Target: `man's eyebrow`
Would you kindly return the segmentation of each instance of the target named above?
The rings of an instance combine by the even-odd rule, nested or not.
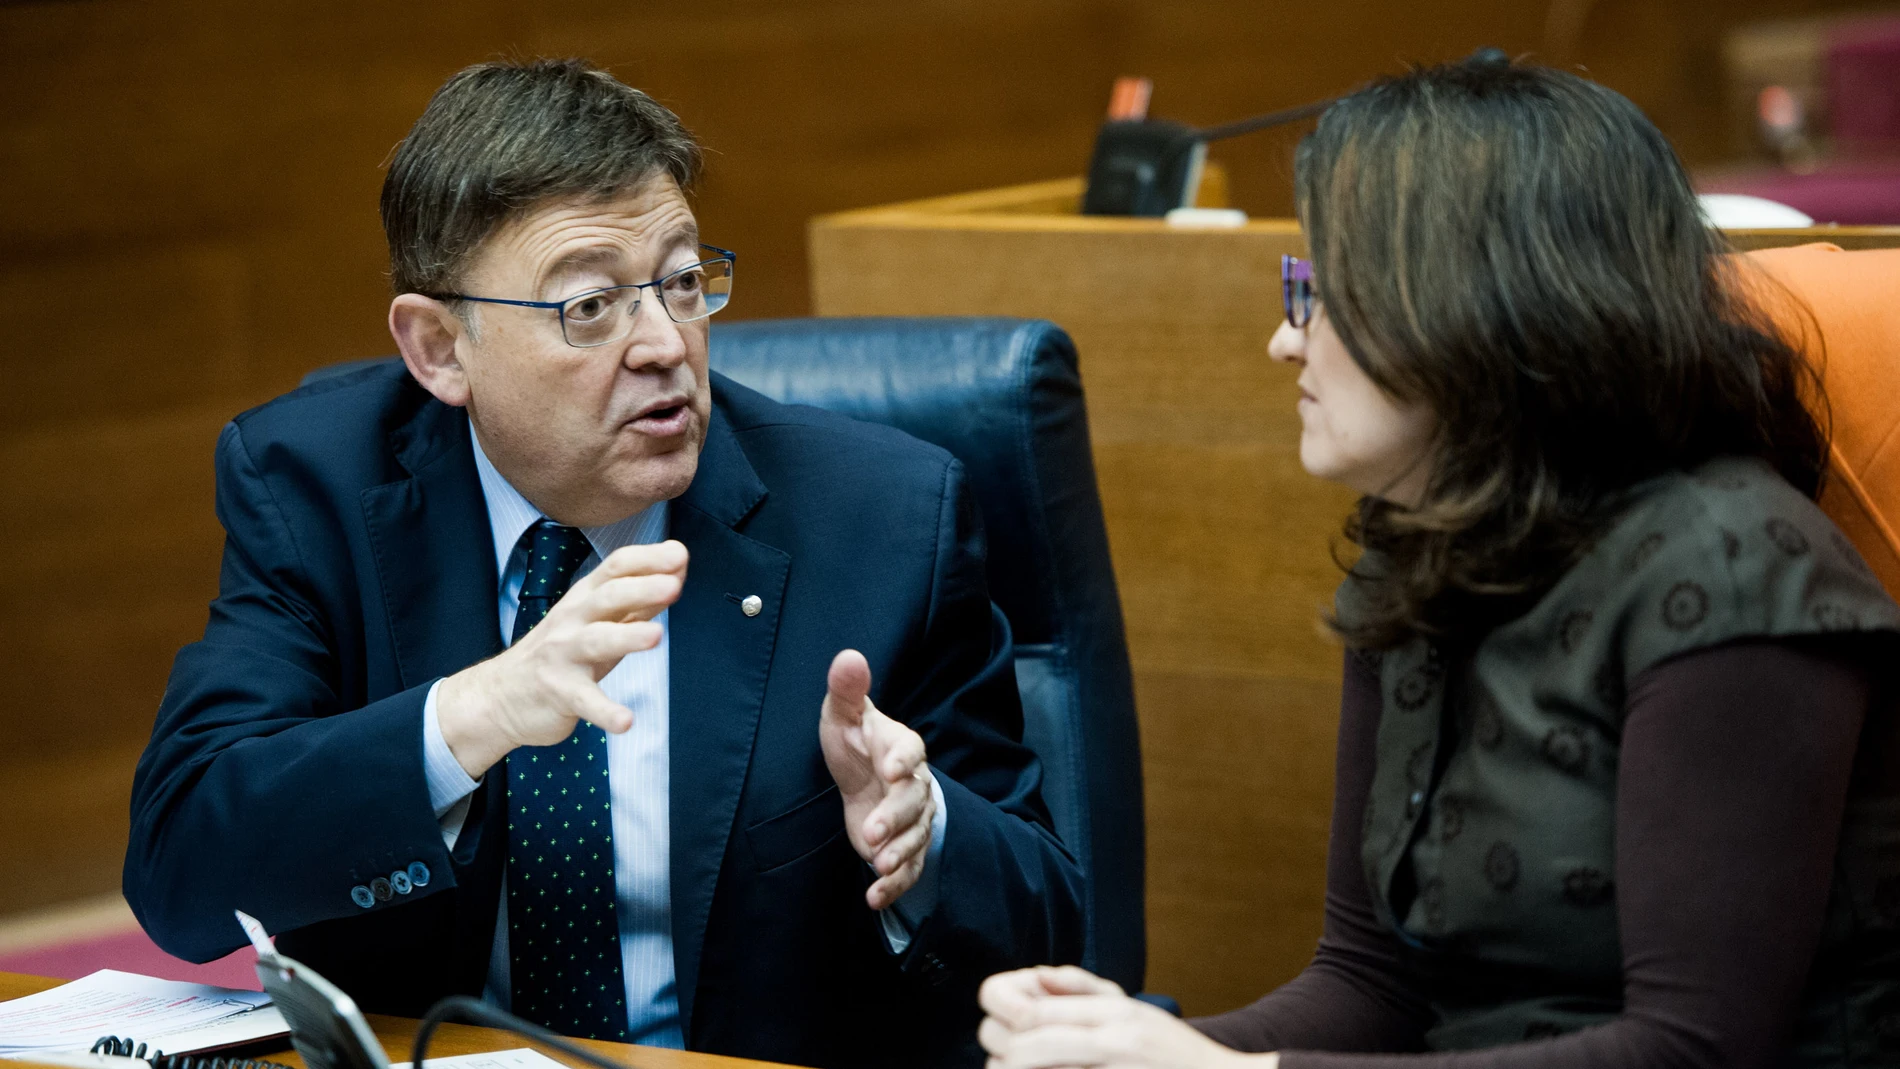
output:
[[[690,223],[681,226],[664,240],[664,247],[669,250],[684,247],[688,249],[697,250],[699,243],[699,238],[696,223]]]
[[[550,265],[543,279],[543,287],[570,274],[619,259],[623,251],[611,245],[596,245],[575,250],[560,257]]]
[[[625,251],[613,245],[596,245],[575,250],[560,257],[550,265],[544,277],[543,286],[554,283],[570,273],[621,259]],[[667,252],[680,248],[696,250],[700,244],[696,224],[686,224],[661,239],[660,248]]]

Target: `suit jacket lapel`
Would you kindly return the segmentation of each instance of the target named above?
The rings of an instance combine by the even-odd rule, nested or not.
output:
[[[690,1046],[694,1003],[710,907],[751,758],[790,565],[789,555],[734,530],[767,494],[716,406],[695,480],[670,511],[671,535],[686,544],[691,556],[682,596],[669,612],[671,905],[676,980],[682,1029]],[[739,602],[750,595],[762,599],[759,615],[745,616]]]
[[[465,411],[429,401],[415,417],[392,434],[391,446],[412,477],[364,490],[361,501],[375,554],[402,689],[414,687],[500,652],[495,595],[498,586],[486,507],[474,463]]]

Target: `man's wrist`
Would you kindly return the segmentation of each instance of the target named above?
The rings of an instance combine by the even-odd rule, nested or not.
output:
[[[442,734],[438,703],[442,682],[439,678],[431,685],[425,698],[423,718],[423,750],[425,779],[433,812],[438,820],[468,798],[479,785],[480,781],[468,775],[448,746]]]
[[[947,802],[940,782],[934,771],[926,764],[923,769],[934,803],[930,837],[918,878],[891,906],[911,930],[916,930],[936,907],[938,898],[939,872],[947,822]]]
[[[471,779],[479,779],[514,747],[497,730],[482,703],[483,688],[480,681],[479,664],[442,679],[437,690],[437,718],[442,737],[457,762]]]

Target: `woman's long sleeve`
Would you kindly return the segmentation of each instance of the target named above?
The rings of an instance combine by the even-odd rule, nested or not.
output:
[[[1850,657],[1809,641],[1753,640],[1689,653],[1644,672],[1631,687],[1621,751],[1616,808],[1617,909],[1624,964],[1624,1010],[1615,1020],[1566,1035],[1473,1051],[1369,1054],[1365,1050],[1418,1051],[1426,1023],[1422,992],[1409,989],[1393,936],[1375,926],[1360,870],[1358,826],[1371,767],[1378,694],[1354,683],[1351,665],[1341,732],[1339,785],[1329,868],[1326,936],[1312,964],[1293,982],[1247,1008],[1195,1023],[1214,1038],[1248,1050],[1281,1049],[1286,1069],[1425,1069],[1583,1069],[1587,1067],[1749,1067],[1774,1065],[1785,1047],[1820,934],[1856,745],[1874,691],[1867,671]]]
[[[1359,654],[1346,654],[1328,859],[1323,933],[1311,963],[1291,981],[1248,1006],[1220,1015],[1195,1019],[1190,1023],[1211,1037],[1239,1050],[1317,1049],[1347,1051],[1419,1050],[1430,1013],[1421,997],[1403,982],[1396,940],[1375,917],[1360,858],[1361,831],[1365,804],[1376,760],[1376,738],[1381,706],[1380,682],[1375,670]]]

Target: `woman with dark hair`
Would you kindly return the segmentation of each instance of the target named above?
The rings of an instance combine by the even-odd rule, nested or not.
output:
[[[1303,466],[1365,495],[1346,531],[1362,551],[1339,590],[1332,625],[1347,645],[1324,933],[1313,961],[1295,980],[1241,1010],[1183,1023],[1077,968],[1029,970],[990,978],[980,1036],[996,1067],[1220,1065],[1254,1057],[1313,1066],[1721,1066],[1900,1065],[1900,720],[1894,713],[1900,612],[1814,501],[1828,462],[1815,373],[1761,312],[1767,293],[1703,220],[1681,166],[1663,136],[1623,97],[1578,77],[1496,58],[1415,71],[1338,101],[1299,147],[1295,196],[1313,259],[1284,264],[1287,319],[1270,353],[1299,370]]]

